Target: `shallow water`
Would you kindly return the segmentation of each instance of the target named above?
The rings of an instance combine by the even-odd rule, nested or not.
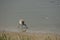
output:
[[[50,32],[55,32],[60,33],[60,1],[58,0],[16,0],[18,1],[15,0],[11,1],[13,0],[7,1],[9,0],[2,0],[4,1],[1,0],[0,3],[0,30],[14,31],[18,31],[17,24],[19,20],[19,19],[24,18],[28,27],[29,27],[29,30],[36,31]]]

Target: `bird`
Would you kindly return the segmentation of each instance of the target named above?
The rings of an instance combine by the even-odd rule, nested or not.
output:
[[[28,28],[26,24],[24,19],[20,19],[18,24],[18,28],[21,27],[22,32],[26,32]]]

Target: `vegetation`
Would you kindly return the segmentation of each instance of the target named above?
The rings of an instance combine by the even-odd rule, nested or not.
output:
[[[19,33],[15,32],[0,32],[0,40],[60,40],[60,35],[52,34],[50,34],[46,33],[48,34],[44,33],[34,33],[22,32]]]

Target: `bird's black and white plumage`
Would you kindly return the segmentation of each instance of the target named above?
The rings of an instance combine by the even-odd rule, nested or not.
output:
[[[17,26],[21,27],[22,31],[26,31],[28,28],[26,24],[25,23],[24,19],[20,19],[19,21],[19,25]]]

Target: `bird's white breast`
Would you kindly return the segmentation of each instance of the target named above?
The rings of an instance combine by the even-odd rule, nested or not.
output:
[[[19,19],[19,24],[22,24],[22,21],[24,21],[22,18],[20,21]]]

